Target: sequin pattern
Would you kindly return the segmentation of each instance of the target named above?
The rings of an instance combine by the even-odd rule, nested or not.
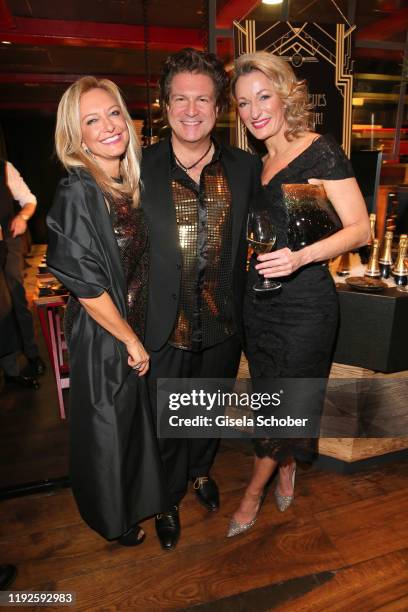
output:
[[[231,193],[221,163],[218,161],[203,169],[200,188],[196,190],[188,180],[172,180],[172,190],[182,257],[182,276],[178,315],[170,343],[179,348],[191,350],[201,350],[222,341],[234,333],[234,328],[232,301],[232,259],[231,248],[232,240]]]
[[[341,222],[334,208],[328,199],[323,185],[307,184],[281,184],[284,201],[289,213],[288,236],[288,245],[293,250],[298,250],[323,238],[328,236],[342,227]]]
[[[127,318],[130,326],[142,340],[144,335],[148,285],[149,254],[148,249],[148,231],[143,210],[139,208],[135,209],[131,207],[130,202],[126,199],[115,199],[108,195],[107,199],[109,204],[113,230],[118,246],[122,265],[127,285]]]

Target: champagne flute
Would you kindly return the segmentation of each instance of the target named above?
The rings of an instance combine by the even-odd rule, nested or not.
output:
[[[259,254],[271,252],[275,244],[277,236],[275,227],[267,210],[254,211],[249,213],[247,221],[247,239],[248,243],[255,253]],[[260,292],[274,291],[281,288],[281,283],[271,280],[260,275],[260,280],[253,285],[253,291]]]

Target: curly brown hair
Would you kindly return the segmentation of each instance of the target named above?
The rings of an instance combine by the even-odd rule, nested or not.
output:
[[[260,71],[270,80],[275,91],[282,101],[284,108],[284,115],[288,128],[285,133],[287,139],[297,138],[303,133],[311,129],[312,125],[312,111],[313,105],[309,101],[309,95],[306,81],[297,79],[295,74],[289,63],[278,56],[264,51],[244,54],[235,60],[234,71],[231,83],[232,96],[236,101],[235,89],[239,78],[254,71]]]
[[[163,64],[162,71],[159,81],[160,98],[163,107],[169,103],[170,90],[173,77],[178,74],[187,72],[191,73],[208,75],[213,80],[215,92],[216,105],[220,111],[227,109],[229,98],[229,77],[225,70],[222,62],[215,54],[196,50],[191,48],[184,48],[167,58]]]

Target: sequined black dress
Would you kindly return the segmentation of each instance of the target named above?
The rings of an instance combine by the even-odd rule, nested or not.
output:
[[[282,291],[258,297],[251,288],[258,278],[252,262],[249,275],[244,308],[244,314],[248,359],[252,379],[279,378],[327,378],[330,369],[332,354],[338,323],[338,302],[334,284],[326,264],[316,263],[302,268],[289,277],[280,279],[282,283]],[[287,235],[288,221],[281,188],[282,184],[304,184],[307,190],[308,179],[340,180],[353,176],[353,170],[343,152],[331,136],[322,136],[316,140],[286,167],[277,173],[264,188],[270,203],[270,212],[278,231],[277,249],[288,246]],[[279,439],[269,438],[254,440],[255,454],[260,457],[269,456],[281,461],[293,455],[304,458],[312,453],[316,443],[308,439]]]
[[[148,231],[144,213],[141,208],[133,209],[125,198],[121,200],[106,196],[109,204],[113,229],[119,250],[127,288],[127,321],[142,341],[144,337],[145,320],[148,292],[149,253],[148,248]]]
[[[127,321],[143,342],[148,289],[149,252],[148,247],[148,230],[144,214],[141,208],[132,209],[129,202],[125,199],[121,200],[112,198],[109,193],[104,196],[109,204],[109,212],[116,241],[118,246],[121,263],[127,287],[126,299]],[[68,340],[71,338],[72,324],[80,311],[81,307],[78,301],[71,299],[65,314],[64,326],[65,334]]]

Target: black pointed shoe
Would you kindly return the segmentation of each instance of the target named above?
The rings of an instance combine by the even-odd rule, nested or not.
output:
[[[176,547],[180,534],[180,524],[178,506],[174,506],[174,509],[170,512],[157,515],[155,521],[156,530],[161,546],[165,550],[172,550]]]
[[[204,506],[207,510],[215,512],[219,509],[219,493],[217,485],[215,481],[211,477],[207,476],[202,476],[194,479],[193,484],[194,489],[198,500],[200,504]]]
[[[133,547],[141,544],[144,542],[146,535],[142,528],[138,525],[131,528],[126,532],[120,536],[117,540],[118,543],[123,546]]]

